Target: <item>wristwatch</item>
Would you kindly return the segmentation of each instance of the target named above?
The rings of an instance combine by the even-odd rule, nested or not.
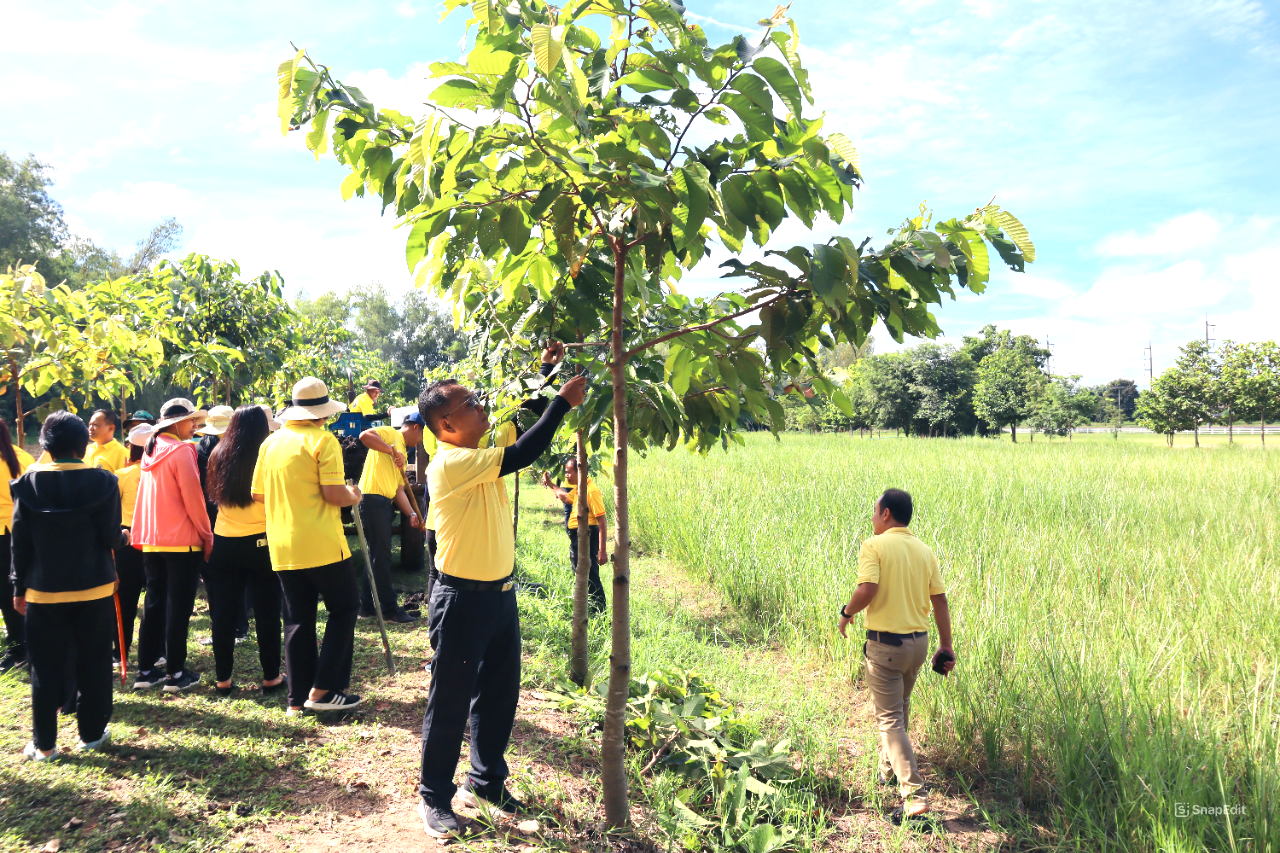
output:
[[[842,618],[847,619],[851,619],[852,615],[845,612],[847,604],[842,604],[839,610],[839,614]]]

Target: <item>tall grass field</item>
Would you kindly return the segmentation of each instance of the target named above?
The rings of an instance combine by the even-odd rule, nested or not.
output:
[[[861,641],[836,634],[837,610],[854,589],[859,543],[870,534],[871,503],[886,486],[906,488],[915,497],[914,533],[937,550],[948,586],[959,665],[949,679],[925,673],[912,703],[912,729],[939,769],[968,784],[1002,787],[1058,838],[1091,850],[1280,850],[1280,708],[1276,704],[1280,646],[1280,453],[1251,448],[1171,449],[1161,443],[1096,436],[1067,441],[922,440],[788,434],[779,441],[761,433],[727,454],[653,453],[632,465],[632,525],[637,546],[681,562],[775,627],[791,649],[861,676]]]

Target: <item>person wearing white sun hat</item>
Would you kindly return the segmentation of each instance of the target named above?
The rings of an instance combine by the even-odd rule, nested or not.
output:
[[[118,489],[121,497],[121,517],[122,539],[114,553],[119,586],[121,628],[113,638],[119,661],[127,658],[132,642],[139,598],[145,586],[145,571],[142,551],[132,544],[132,528],[141,473],[141,460],[147,443],[154,430],[150,424],[140,423],[129,430],[127,438],[130,452],[127,464],[116,472]],[[119,636],[124,636],[125,648],[119,649]]]
[[[200,673],[185,669],[189,626],[201,568],[212,549],[213,536],[198,470],[196,448],[189,443],[197,419],[208,414],[186,398],[167,400],[144,451],[132,533],[132,544],[143,551],[146,577],[146,592],[138,652],[139,669],[133,688],[145,689],[163,684],[164,691],[174,693],[187,691],[199,684]],[[160,673],[156,663],[162,655],[167,659],[167,675]]]
[[[346,405],[330,399],[325,382],[309,376],[293,385],[291,405],[278,415],[285,427],[266,439],[260,447],[251,490],[254,499],[264,501],[266,512],[266,534],[271,561],[284,594],[284,639],[289,715],[301,714],[304,708],[315,711],[352,709],[360,704],[360,697],[345,692],[349,686],[359,591],[342,525],[340,509],[360,503],[361,490],[345,485],[342,451],[335,436],[323,428],[326,419],[347,409]],[[329,613],[322,644],[317,652],[316,619],[318,604],[322,598]]]
[[[195,434],[201,436],[196,442],[197,462],[202,490],[206,497],[206,508],[209,515],[211,527],[216,526],[217,516],[217,503],[209,499],[208,478],[208,469],[209,459],[228,427],[234,412],[231,406],[218,405],[210,408],[203,426],[196,429]]]

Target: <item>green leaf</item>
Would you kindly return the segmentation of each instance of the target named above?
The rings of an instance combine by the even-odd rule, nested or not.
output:
[[[558,182],[543,185],[528,214],[531,220],[537,221],[560,195],[564,183]]]
[[[797,118],[801,117],[802,97],[799,87],[784,64],[770,57],[762,57],[755,60],[752,66],[770,85],[783,101],[792,115]]]
[[[851,403],[846,393],[841,389],[836,389],[831,395],[831,400],[840,410],[846,417],[852,418],[854,414]]]
[[[489,32],[494,32],[498,29],[496,25],[497,21],[497,16],[493,8],[492,0],[471,0],[471,6],[474,15],[479,22],[482,28]]]
[[[725,92],[720,97],[720,102],[733,111],[748,129],[755,129],[763,133],[767,136],[772,136],[775,129],[772,117],[745,95],[734,92]]]
[[[530,236],[531,226],[519,204],[510,204],[503,207],[500,216],[499,226],[504,240],[514,255],[518,255],[524,252]]]
[[[564,43],[564,26],[553,26],[545,24],[535,24],[531,29],[531,39],[533,44],[535,60],[540,71],[549,78],[560,62]]]
[[[690,350],[682,346],[678,347],[674,346],[667,360],[667,367],[668,381],[677,397],[683,397],[688,391],[692,373],[692,354]]]
[[[846,136],[840,133],[835,133],[826,138],[827,147],[861,175],[859,156],[857,150]]]
[[[709,198],[702,185],[706,179],[700,180],[695,174],[691,174],[692,169],[701,169],[705,175],[705,168],[698,164],[677,169],[672,182],[679,204],[674,212],[673,235],[678,249],[682,249],[690,242],[699,236],[699,230],[707,214]]]
[[[452,79],[437,87],[429,96],[429,100],[441,106],[473,110],[477,106],[483,103],[488,104],[489,96],[484,92],[473,82],[463,79]]]
[[[626,86],[641,94],[656,91],[680,88],[687,88],[687,79],[683,83],[670,73],[658,67],[642,67],[629,73],[620,79],[612,88],[616,89],[622,86]]]
[[[311,123],[311,130],[305,135],[306,143],[308,148],[313,151],[317,162],[327,146],[327,128],[329,117],[329,109],[318,111]]]
[[[544,300],[550,300],[553,296],[555,280],[555,270],[549,259],[543,253],[535,253],[530,263],[528,272],[530,281],[538,293],[540,298]]]
[[[652,153],[661,160],[670,156],[670,140],[665,131],[652,121],[640,121],[627,126],[637,139]]]
[[[772,96],[764,80],[753,74],[744,72],[735,77],[731,87],[745,95],[769,117],[772,125],[773,105]]]
[[[848,269],[843,252],[838,248],[825,244],[815,244],[810,269],[810,283],[813,290],[824,302],[834,308],[841,308],[848,299],[848,290],[844,283]]]
[[[814,101],[806,70],[802,66],[798,52],[799,38],[798,29],[794,21],[789,21],[792,33],[792,38],[779,31],[772,32],[771,38],[783,53],[788,65],[791,69],[799,86],[809,104],[813,105]]]
[[[742,192],[739,184],[745,184],[745,179],[742,175],[733,177],[743,179],[737,182],[733,180],[727,181],[721,186],[721,196],[729,213],[740,222],[749,226],[755,223],[756,213],[754,205]]]
[[[1027,263],[1034,262],[1036,258],[1034,245],[1025,226],[1012,214],[1005,210],[1000,210],[996,215],[996,219],[1005,233],[1018,248]]]

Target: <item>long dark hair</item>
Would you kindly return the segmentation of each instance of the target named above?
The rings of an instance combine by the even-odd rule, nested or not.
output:
[[[12,444],[10,431],[6,422],[0,419],[0,457],[9,468],[10,479],[15,479],[20,476],[20,467],[17,456]]]
[[[245,405],[237,409],[219,443],[210,456],[208,471],[208,493],[211,500],[219,506],[248,507],[253,503],[251,488],[254,471],[260,446],[270,433],[267,417],[258,405]]]

